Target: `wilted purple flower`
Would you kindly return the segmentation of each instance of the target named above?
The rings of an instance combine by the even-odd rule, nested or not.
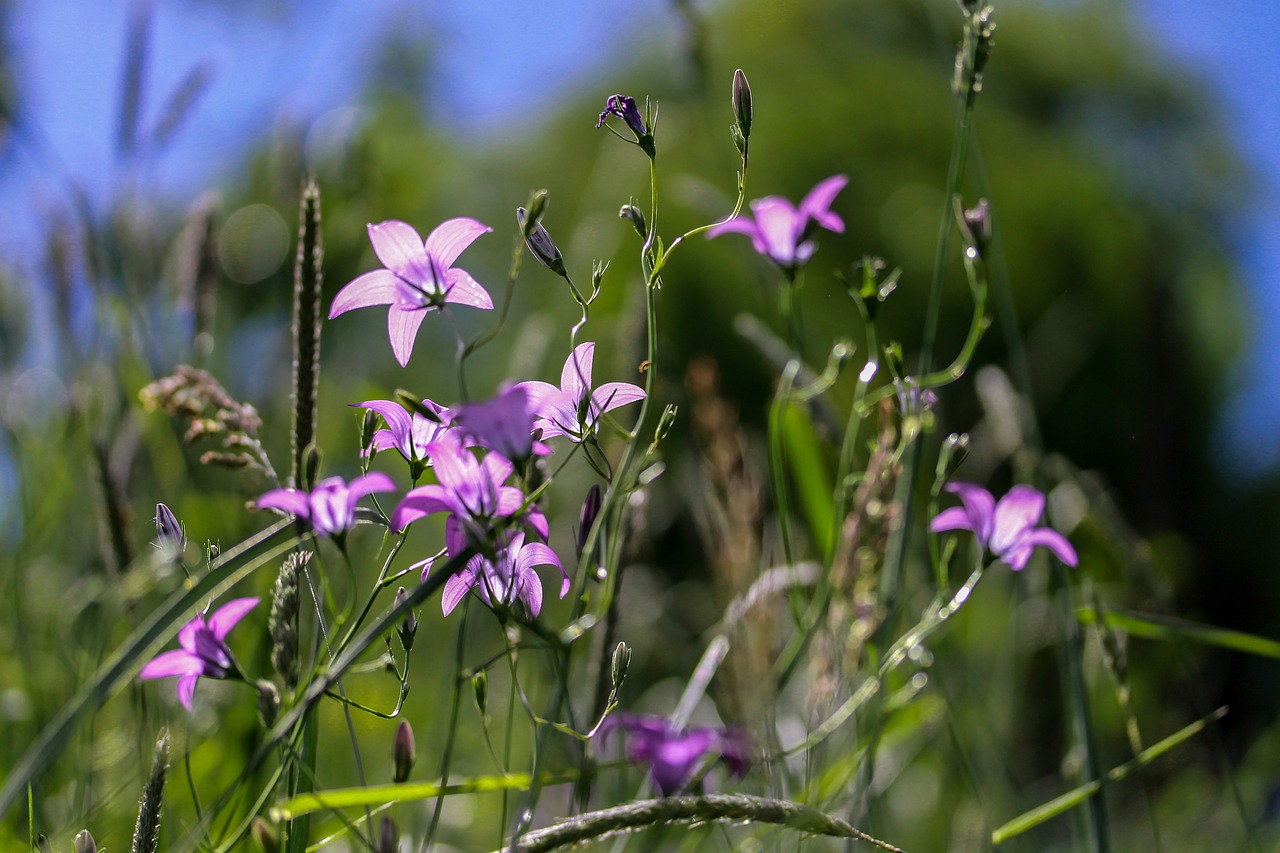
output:
[[[373,411],[382,416],[388,428],[379,430],[374,434],[369,450],[375,452],[395,448],[410,464],[426,460],[426,446],[439,438],[450,428],[452,416],[451,412],[430,400],[422,400],[423,407],[437,415],[436,421],[415,412],[409,412],[397,401],[375,400],[351,405]]]
[[[779,196],[770,196],[752,201],[751,206],[755,221],[741,217],[719,224],[708,230],[707,238],[713,238],[725,233],[741,233],[751,237],[755,250],[768,258],[788,274],[792,273],[809,260],[816,250],[816,245],[810,237],[814,228],[819,227],[837,233],[843,233],[844,221],[830,210],[831,203],[848,182],[847,175],[836,175],[824,180],[814,187],[797,208],[788,200]]]
[[[570,579],[554,551],[545,544],[525,541],[524,534],[518,531],[510,534],[505,544],[496,549],[494,561],[482,555],[471,556],[464,568],[452,576],[444,585],[441,600],[443,612],[447,617],[469,591],[474,591],[483,602],[492,608],[495,601],[509,608],[518,601],[522,603],[529,619],[536,618],[540,612],[543,598],[542,582],[534,567],[541,565],[550,565],[562,570],[560,597],[564,598],[570,586]],[[461,552],[467,546],[460,533],[446,534],[448,549],[451,556]],[[431,567],[428,563],[423,570],[424,580]]]
[[[640,111],[634,98],[615,93],[608,98],[606,108],[600,115],[596,128],[603,127],[608,116],[613,115],[620,117],[636,137],[637,144],[650,156],[654,155],[655,148],[652,133]]]
[[[482,460],[453,440],[446,439],[431,444],[427,448],[438,482],[411,489],[391,513],[391,529],[398,532],[417,519],[439,512],[450,513],[446,523],[446,539],[460,534],[465,542],[480,550],[492,549],[495,529],[502,522],[513,518],[520,511],[526,497],[518,487],[503,485],[515,468],[509,459],[494,451],[488,452]],[[545,539],[548,533],[546,518],[536,506],[531,506],[520,520]]]
[[[532,437],[535,413],[533,399],[523,383],[506,387],[494,399],[479,403],[464,404],[455,408],[454,422],[479,443],[511,460],[525,460],[532,454],[545,455],[551,453],[550,447],[540,442],[535,442]]]
[[[674,728],[667,718],[651,715],[621,714],[608,720],[606,732],[620,727],[627,733],[627,758],[633,762],[649,765],[651,778],[661,794],[667,796],[679,793],[692,783],[692,774],[707,755],[718,756],[728,767],[732,774],[740,778],[745,775],[749,764],[745,734],[739,730],[705,727],[682,730]]]
[[[390,477],[383,472],[371,472],[353,479],[348,485],[340,476],[324,479],[310,492],[292,488],[271,490],[257,499],[256,504],[259,509],[278,509],[292,514],[305,521],[318,536],[342,538],[354,523],[356,503],[369,493],[393,491],[396,487]]]
[[[329,315],[331,319],[349,310],[377,305],[389,305],[388,323],[390,343],[401,366],[407,365],[420,324],[427,313],[452,303],[488,309],[493,307],[489,294],[468,272],[452,266],[458,256],[480,235],[493,229],[472,218],[459,217],[442,222],[423,242],[413,227],[401,221],[391,220],[368,226],[368,233],[375,252],[385,268],[363,274],[345,286],[335,297]]]
[[[222,679],[231,676],[242,677],[226,643],[225,638],[230,629],[258,604],[259,598],[234,599],[216,610],[206,623],[203,613],[198,614],[179,631],[178,638],[181,649],[164,652],[142,667],[139,679],[146,680],[174,676],[178,676],[177,690],[179,699],[185,708],[192,710],[192,698],[197,681],[201,676]]]
[[[517,385],[527,391],[533,409],[538,418],[534,426],[541,428],[543,438],[563,435],[575,442],[581,442],[593,432],[601,415],[618,407],[645,398],[644,390],[633,384],[622,382],[607,383],[592,392],[591,387],[595,343],[585,342],[577,346],[566,361],[562,370],[560,387],[539,381],[526,381]]]
[[[947,490],[958,495],[964,505],[946,509],[939,513],[930,524],[930,531],[969,530],[974,532],[981,547],[1016,571],[1025,568],[1035,546],[1045,546],[1065,564],[1075,567],[1078,562],[1077,554],[1065,537],[1050,528],[1033,526],[1040,520],[1045,504],[1044,494],[1026,485],[1014,486],[997,504],[991,493],[977,485],[953,481],[946,486]]]

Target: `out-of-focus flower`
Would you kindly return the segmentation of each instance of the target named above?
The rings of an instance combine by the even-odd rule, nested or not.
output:
[[[441,309],[450,303],[489,309],[493,307],[490,295],[468,272],[452,266],[460,254],[480,235],[493,229],[473,219],[460,216],[446,221],[433,230],[424,242],[413,227],[401,221],[391,220],[367,227],[374,251],[385,268],[363,274],[345,286],[335,297],[329,315],[331,319],[349,310],[377,305],[390,305],[388,316],[389,337],[395,356],[402,366],[407,365],[420,324],[428,312]]]
[[[259,509],[278,509],[292,514],[305,521],[318,536],[340,538],[354,525],[356,503],[369,493],[393,491],[396,487],[390,477],[383,472],[371,472],[353,479],[348,485],[341,477],[325,478],[310,492],[290,488],[271,490],[257,499],[256,504]]]
[[[606,721],[606,732],[621,727],[627,734],[626,752],[629,761],[649,765],[651,778],[661,794],[667,796],[679,793],[690,785],[694,771],[707,756],[717,757],[724,762],[732,774],[740,778],[745,775],[749,764],[746,736],[740,730],[702,727],[683,730],[674,728],[664,716],[620,714]]]
[[[621,118],[636,137],[636,142],[650,157],[654,156],[655,150],[653,135],[640,111],[634,98],[619,94],[615,94],[608,97],[606,109],[600,113],[597,128],[605,126],[606,119],[611,115]]]
[[[474,591],[485,604],[493,609],[495,604],[510,608],[519,600],[531,620],[540,614],[543,597],[542,581],[534,568],[540,565],[550,565],[562,570],[560,597],[567,595],[571,580],[554,551],[543,543],[524,541],[524,534],[518,531],[510,534],[505,544],[496,549],[494,560],[480,555],[471,557],[464,568],[455,574],[445,583],[441,595],[443,613],[447,616],[469,591]],[[447,543],[450,555],[459,554],[466,545],[456,532]],[[428,564],[422,573],[424,579],[431,568]]]
[[[494,548],[495,528],[515,518],[524,504],[525,494],[517,487],[504,484],[515,468],[510,460],[495,451],[488,452],[482,460],[453,440],[441,440],[433,443],[426,448],[439,483],[421,486],[409,491],[392,512],[390,521],[393,531],[398,532],[417,519],[439,512],[450,513],[446,523],[446,538],[460,534],[464,542],[480,551]],[[545,540],[548,530],[546,518],[536,506],[529,507],[520,520]]]
[[[779,196],[769,196],[751,201],[754,220],[741,217],[719,224],[708,230],[708,239],[727,233],[741,233],[750,237],[757,252],[767,257],[786,273],[792,274],[809,260],[816,250],[816,244],[810,237],[817,226],[836,233],[843,233],[844,221],[830,209],[831,203],[848,182],[847,175],[836,175],[822,181],[813,188],[797,208],[788,200]]]
[[[192,710],[192,699],[198,678],[205,677],[221,679],[230,677],[243,678],[224,640],[230,629],[258,604],[259,598],[242,598],[230,601],[215,611],[206,622],[203,614],[198,614],[179,631],[178,638],[181,648],[162,653],[145,665],[139,673],[139,679],[146,680],[174,676],[178,676],[177,690],[179,699],[185,708]]]
[[[951,482],[945,488],[959,496],[963,506],[949,508],[939,513],[930,524],[930,531],[971,530],[982,548],[1018,572],[1025,567],[1035,547],[1043,545],[1064,563],[1073,567],[1079,562],[1076,552],[1064,536],[1048,527],[1035,527],[1044,510],[1045,496],[1036,489],[1023,485],[1015,486],[997,503],[990,492],[976,485],[963,482]]]
[[[411,726],[407,721],[402,721],[398,727],[393,742],[393,778],[396,783],[407,781],[416,759],[415,740]]]
[[[375,412],[385,420],[386,428],[375,431],[369,446],[371,453],[394,448],[410,463],[426,461],[426,446],[441,437],[450,426],[452,418],[451,412],[430,400],[422,400],[423,407],[438,417],[434,420],[415,412],[408,412],[398,401],[374,400],[351,405]]]
[[[622,382],[607,383],[592,392],[591,387],[595,343],[585,342],[575,348],[563,366],[560,387],[538,381],[525,381],[516,386],[526,390],[537,419],[534,425],[541,429],[543,438],[563,435],[575,442],[582,442],[593,432],[601,415],[616,408],[644,398],[644,390],[633,384]]]
[[[532,435],[535,424],[535,404],[524,382],[504,388],[494,399],[485,402],[464,404],[455,408],[453,422],[477,442],[511,460],[525,460],[532,454],[546,455],[551,453],[551,448],[542,442],[534,442]]]

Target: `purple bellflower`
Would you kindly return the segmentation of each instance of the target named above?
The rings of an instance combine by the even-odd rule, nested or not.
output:
[[[525,541],[524,533],[518,531],[510,534],[506,543],[497,548],[493,560],[481,555],[472,556],[464,567],[450,578],[443,587],[441,601],[444,615],[448,616],[468,592],[474,592],[490,608],[495,608],[495,602],[504,607],[512,607],[518,600],[531,620],[539,615],[543,598],[542,582],[534,567],[541,565],[550,565],[560,569],[563,576],[559,596],[564,597],[570,588],[570,579],[554,550],[542,543]],[[466,543],[461,533],[456,531],[446,536],[449,555],[455,555],[465,549]],[[424,581],[431,567],[429,561],[422,570]]]
[[[464,404],[455,408],[454,423],[477,442],[510,460],[523,461],[532,455],[547,455],[552,452],[550,446],[532,438],[535,414],[530,393],[521,383],[507,387],[493,399],[485,402]]]
[[[645,397],[644,390],[633,384],[622,382],[607,383],[592,391],[591,386],[595,343],[585,342],[575,348],[563,366],[560,387],[538,381],[528,381],[518,384],[527,391],[533,408],[538,418],[534,425],[541,429],[543,437],[565,436],[574,442],[581,442],[593,433],[602,414]]]
[[[390,343],[400,366],[407,366],[419,327],[428,312],[440,310],[449,302],[487,309],[494,307],[490,295],[468,272],[452,266],[459,255],[480,235],[493,229],[472,218],[459,217],[444,221],[423,241],[413,227],[401,221],[391,220],[368,226],[369,237],[377,256],[385,268],[360,275],[338,292],[331,306],[330,319],[350,310],[377,305],[389,305],[388,324]]]
[[[597,128],[605,127],[606,119],[611,115],[621,118],[636,137],[636,143],[652,158],[655,152],[653,135],[640,111],[634,98],[619,94],[613,94],[607,100],[606,109],[600,113]]]
[[[369,493],[393,491],[396,487],[390,477],[383,472],[371,472],[353,479],[348,485],[341,477],[331,477],[319,482],[311,492],[291,488],[270,490],[257,499],[256,506],[260,509],[278,509],[292,514],[306,522],[318,536],[341,539],[354,524],[356,503]]]
[[[627,735],[626,754],[631,762],[649,765],[652,780],[663,797],[681,793],[693,782],[693,773],[708,755],[718,756],[736,777],[743,778],[748,768],[746,736],[739,730],[704,727],[681,730],[674,728],[668,719],[660,716],[631,714],[621,714],[606,721],[606,734],[614,728],[623,728]]]
[[[398,532],[417,519],[440,512],[449,513],[446,523],[446,541],[463,542],[483,552],[493,550],[496,528],[517,516],[524,504],[525,495],[518,487],[504,485],[515,469],[511,461],[495,451],[488,452],[482,460],[455,440],[447,438],[428,445],[427,450],[439,483],[421,486],[410,490],[392,512],[390,522],[393,531]],[[545,516],[532,505],[519,520],[545,540],[549,530]]]
[[[945,488],[959,496],[962,506],[948,508],[939,513],[930,524],[930,531],[967,530],[973,531],[980,546],[994,557],[1003,561],[1016,571],[1023,570],[1036,546],[1044,546],[1066,565],[1074,567],[1078,562],[1077,553],[1064,536],[1048,527],[1035,527],[1045,508],[1045,495],[1026,485],[1015,486],[997,503],[990,492],[976,485],[962,482],[951,482]]]
[[[444,435],[451,425],[452,413],[430,400],[422,400],[423,406],[438,417],[435,421],[416,412],[409,412],[397,401],[375,400],[351,405],[373,411],[382,417],[387,428],[378,430],[374,435],[368,451],[375,452],[395,448],[410,464],[426,460],[426,446]]]
[[[813,188],[796,209],[789,200],[779,196],[769,196],[751,201],[754,221],[741,217],[719,224],[708,230],[707,237],[712,238],[728,233],[741,233],[750,237],[757,252],[767,257],[788,275],[792,275],[811,258],[816,250],[816,244],[810,239],[815,226],[837,233],[844,232],[844,221],[830,209],[831,203],[848,182],[847,175],[836,175],[822,181]]]
[[[178,635],[180,649],[164,652],[143,666],[139,674],[141,680],[178,676],[177,690],[179,699],[188,711],[192,710],[192,699],[199,677],[222,679],[230,677],[243,678],[224,640],[231,628],[259,603],[259,598],[242,598],[230,601],[214,612],[206,622],[203,613],[197,615],[181,629]]]

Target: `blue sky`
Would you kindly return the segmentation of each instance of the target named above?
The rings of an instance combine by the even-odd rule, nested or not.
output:
[[[618,32],[660,37],[675,27],[667,0],[429,3],[400,0],[315,0],[303,3],[243,0],[140,0],[152,3],[154,15],[142,125],[154,126],[171,91],[199,64],[212,80],[186,126],[167,150],[145,164],[145,188],[187,199],[231,173],[256,133],[284,119],[326,125],[354,102],[362,83],[361,72],[389,27],[421,29],[449,48],[437,58],[444,77],[437,110],[464,131],[480,132],[541,98],[547,101],[583,74],[606,67],[619,43]],[[1223,428],[1223,461],[1245,471],[1280,458],[1280,145],[1280,10],[1253,0],[1223,0],[1211,7],[1182,0],[1134,0],[1135,29],[1183,66],[1201,71],[1219,97],[1235,141],[1251,165],[1256,196],[1237,236],[1257,326]],[[0,172],[0,198],[9,210],[43,210],[76,182],[100,202],[126,180],[114,152],[126,26],[132,2],[14,0],[9,9],[18,84],[30,117]],[[34,217],[10,216],[0,237],[0,259],[21,269],[30,265]]]

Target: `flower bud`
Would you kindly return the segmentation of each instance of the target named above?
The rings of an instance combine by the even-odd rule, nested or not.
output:
[[[522,237],[528,238],[530,231],[536,224],[540,223],[545,212],[548,201],[549,194],[546,189],[540,189],[531,193],[528,203],[527,213],[528,219],[532,224],[528,225],[521,223]]]
[[[541,222],[529,215],[525,208],[518,207],[516,213],[517,219],[529,250],[540,263],[561,277],[565,277],[567,273],[562,254]]]
[[[95,840],[88,830],[84,829],[77,833],[73,841],[76,853],[96,853],[97,849]]]
[[[472,675],[472,683],[473,693],[476,705],[482,717],[487,713],[487,671],[481,670]]]
[[[406,615],[403,621],[397,629],[402,645],[406,652],[411,650],[418,625],[418,620],[416,615],[411,609]],[[408,600],[408,593],[405,587],[400,587],[396,593],[394,606],[398,608]]]
[[[606,118],[610,115],[614,115],[622,119],[636,137],[636,142],[651,158],[655,156],[655,147],[652,132],[639,110],[635,99],[621,94],[614,94],[608,98],[606,108],[600,115],[596,128],[604,127]]]
[[[176,562],[181,560],[185,551],[186,543],[185,531],[173,512],[164,503],[157,503],[155,520],[157,534],[157,538],[154,544],[160,552],[161,559],[165,562]]]
[[[399,840],[398,831],[394,822],[390,817],[384,816],[381,821],[379,835],[376,848],[376,853],[396,853],[398,848]]]
[[[407,780],[414,765],[416,758],[415,741],[411,726],[407,721],[402,721],[397,729],[393,743],[393,778],[396,783],[401,783]]]
[[[636,206],[632,204],[625,204],[620,210],[619,217],[629,220],[642,240],[647,238],[648,234],[647,229],[647,223],[641,210]]]
[[[378,419],[378,413],[371,409],[365,409],[362,421],[360,444],[361,449],[365,454],[370,452],[377,429]]]
[[[621,685],[627,674],[632,656],[631,648],[624,642],[619,642],[615,648],[612,657],[612,667],[611,671],[612,683],[615,689]]]
[[[751,89],[743,69],[737,69],[734,74],[732,83],[731,102],[738,129],[744,139],[749,138],[753,116]]]
[[[595,484],[590,488],[580,511],[579,527],[577,537],[577,551],[580,556],[586,546],[586,541],[600,511],[602,504],[602,494],[599,485]]]

